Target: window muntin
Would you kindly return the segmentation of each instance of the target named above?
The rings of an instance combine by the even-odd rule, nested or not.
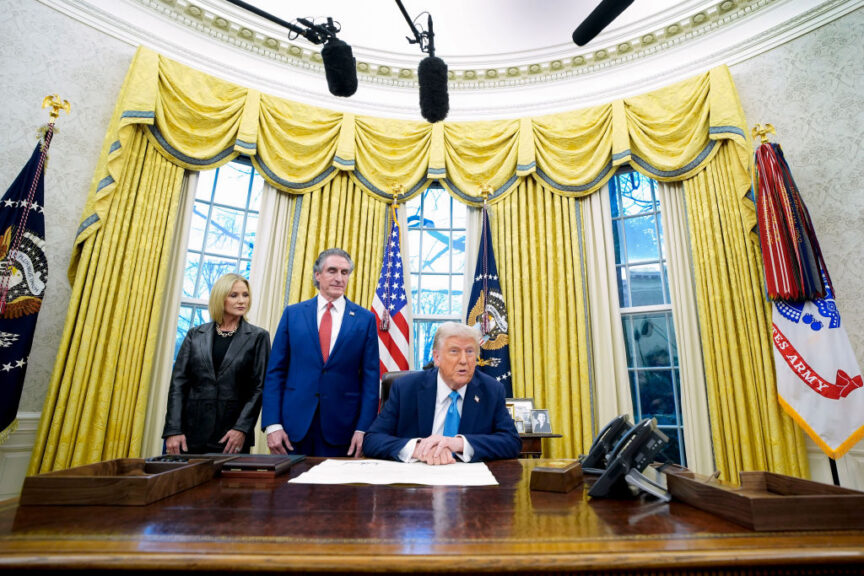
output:
[[[664,450],[665,457],[686,466],[681,409],[680,374],[669,292],[667,263],[663,242],[662,216],[656,194],[656,182],[637,172],[618,173],[610,182],[609,188],[612,210],[613,238],[619,301],[631,392],[636,420],[652,417],[657,419],[658,426],[670,439],[670,443]]]

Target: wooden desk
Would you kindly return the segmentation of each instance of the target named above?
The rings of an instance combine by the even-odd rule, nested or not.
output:
[[[520,433],[519,435],[522,442],[522,446],[520,454],[520,458],[542,458],[542,438],[561,438],[562,434],[544,433]]]
[[[71,570],[181,570],[286,572],[447,572],[536,573],[541,571],[596,573],[615,569],[635,573],[706,573],[718,567],[736,574],[759,573],[858,574],[864,567],[864,531],[755,533],[684,504],[609,500],[588,501],[582,489],[563,494],[528,491],[529,471],[538,460],[492,462],[490,466],[501,486],[472,488],[345,485],[331,486],[288,484],[286,476],[271,480],[219,478],[145,507],[19,507],[14,500],[0,504],[0,569]],[[313,460],[296,465],[290,475],[306,470]]]

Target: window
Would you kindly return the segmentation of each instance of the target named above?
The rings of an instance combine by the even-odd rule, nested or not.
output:
[[[175,345],[175,357],[188,330],[192,327],[209,321],[208,302],[210,291],[215,282],[221,275],[234,272],[248,278],[249,274],[258,218],[258,211],[264,181],[247,160],[238,159],[217,169],[199,172],[185,263],[181,300]]]
[[[637,172],[618,173],[609,183],[612,210],[613,234],[619,300],[627,357],[630,385],[636,420],[653,417],[657,419],[658,426],[671,440],[663,452],[669,460],[685,466],[678,355],[672,317],[660,206],[656,196],[656,182]]]
[[[466,229],[467,207],[450,196],[441,186],[436,183],[407,203],[409,262],[411,273],[411,297],[414,318],[413,333],[415,369],[419,369],[431,359],[432,338],[439,325],[448,320],[463,320],[463,290],[465,267]]]

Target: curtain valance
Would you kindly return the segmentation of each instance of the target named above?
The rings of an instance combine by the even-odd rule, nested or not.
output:
[[[99,226],[122,168],[132,127],[142,126],[151,142],[174,164],[193,170],[218,167],[239,155],[248,155],[266,180],[283,191],[302,194],[319,188],[341,171],[347,172],[363,191],[382,200],[390,200],[395,191],[402,200],[417,194],[432,180],[439,180],[451,194],[467,204],[482,204],[482,188],[490,189],[492,203],[511,193],[523,178],[535,178],[554,193],[574,197],[597,191],[624,163],[657,180],[684,180],[703,169],[719,148],[718,142],[729,139],[741,164],[737,189],[749,188],[750,151],[743,112],[728,68],[724,66],[653,92],[585,109],[539,117],[495,121],[430,123],[357,116],[273,97],[202,73],[141,47],[135,56],[121,92],[78,235],[78,245]]]

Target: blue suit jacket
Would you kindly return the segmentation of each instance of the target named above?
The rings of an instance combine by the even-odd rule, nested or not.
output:
[[[435,408],[438,368],[415,374],[406,375],[394,381],[388,398],[380,414],[365,435],[363,448],[365,457],[398,460],[398,454],[408,441],[414,438],[424,438],[431,435]],[[521,443],[512,418],[506,408],[504,387],[501,383],[476,370],[473,377],[467,386],[458,433],[464,436],[474,449],[472,461],[517,458],[521,450]]]
[[[326,442],[335,445],[348,445],[355,430],[366,431],[376,416],[378,404],[379,376],[378,338],[374,315],[369,311],[346,299],[345,314],[335,343],[325,365],[320,347],[317,323],[317,297],[286,307],[275,335],[263,391],[262,428],[278,423],[282,425],[292,443],[303,440],[308,432],[316,407],[320,409],[322,432]]]

